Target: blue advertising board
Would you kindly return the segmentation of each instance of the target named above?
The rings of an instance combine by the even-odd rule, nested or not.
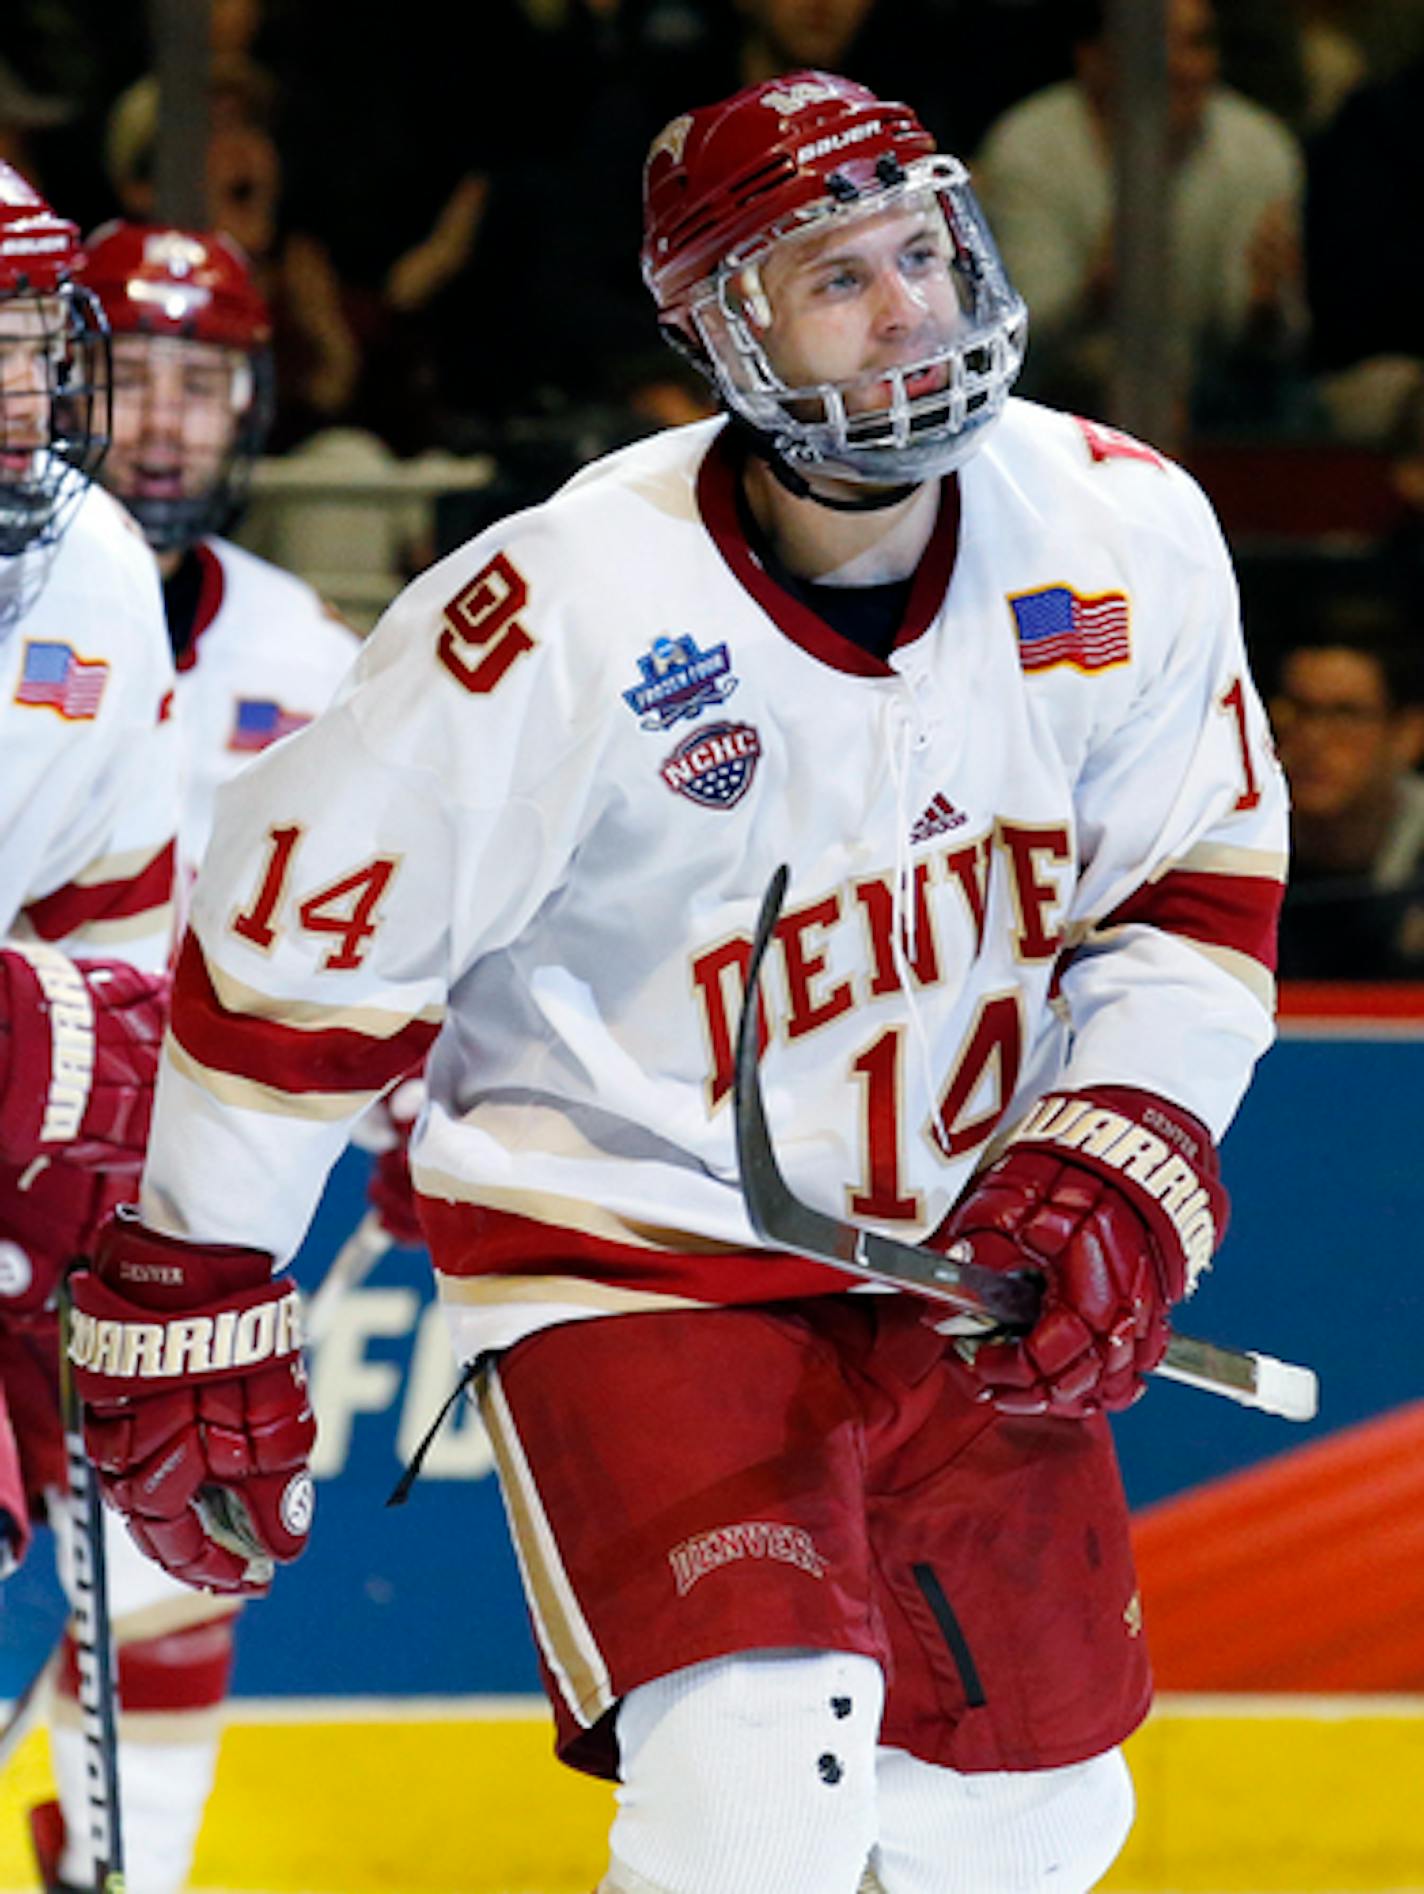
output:
[[[1420,1397],[1424,1296],[1414,1256],[1424,1220],[1424,1175],[1415,1144],[1424,1089],[1424,1041],[1407,1032],[1392,1038],[1287,1036],[1266,1060],[1224,1147],[1234,1212],[1225,1247],[1180,1324],[1191,1332],[1315,1365],[1323,1380],[1320,1419],[1298,1428],[1193,1391],[1160,1383],[1117,1424],[1126,1482],[1134,1506],[1155,1502]],[[472,1408],[463,1402],[441,1428],[405,1506],[393,1509],[384,1502],[454,1384],[455,1370],[423,1254],[394,1249],[345,1301],[312,1369],[320,1427],[318,1516],[310,1550],[241,1623],[235,1691],[252,1696],[451,1695],[536,1692],[539,1680],[487,1445]],[[60,1612],[43,1533],[25,1571],[5,1588],[0,1610],[0,1697],[12,1695],[52,1641]],[[304,1287],[312,1288],[364,1212],[369,1158],[350,1150],[338,1165],[296,1267]]]

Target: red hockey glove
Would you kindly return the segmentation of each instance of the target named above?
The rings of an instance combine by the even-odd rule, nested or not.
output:
[[[0,1163],[0,1321],[30,1317],[47,1308],[53,1320],[54,1294],[64,1270],[77,1254],[90,1252],[98,1231],[119,1203],[132,1194],[132,1180],[53,1159],[21,1167]]]
[[[930,1240],[936,1249],[967,1240],[976,1263],[1006,1271],[1031,1267],[1045,1278],[1042,1310],[1031,1332],[1021,1340],[960,1343],[977,1392],[1006,1413],[1079,1417],[1095,1411],[1124,1409],[1142,1393],[1144,1375],[1161,1360],[1169,1335],[1169,1311],[1193,1286],[1224,1235],[1228,1208],[1210,1135],[1194,1116],[1152,1093],[1124,1087],[1093,1087],[1074,1095],[1054,1094],[1039,1101],[1003,1156],[971,1187]]]
[[[149,1129],[158,1055],[168,1009],[168,976],[145,974],[119,961],[76,961],[51,946],[27,945],[0,949],[0,1157],[22,1167],[40,1155],[61,1155],[70,1162],[137,1175]]]
[[[409,1160],[409,1145],[414,1126],[425,1103],[426,1091],[419,1067],[414,1074],[403,1079],[373,1106],[362,1121],[358,1143],[376,1156],[368,1187],[368,1200],[388,1238],[398,1247],[424,1247],[425,1239],[417,1213]]]
[[[145,1229],[131,1212],[121,1212],[101,1233],[94,1268],[72,1277],[74,1317],[69,1356],[86,1409],[85,1436],[106,1496],[124,1515],[139,1548],[184,1582],[217,1591],[265,1592],[278,1562],[292,1561],[305,1547],[314,1503],[308,1462],[315,1435],[300,1347],[299,1297],[292,1281],[271,1276],[272,1259],[264,1252],[231,1246],[197,1247]]]

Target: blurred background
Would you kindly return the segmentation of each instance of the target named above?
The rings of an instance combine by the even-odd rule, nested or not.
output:
[[[310,580],[362,629],[424,564],[616,444],[708,412],[706,388],[660,344],[637,270],[640,165],[651,136],[675,113],[782,70],[826,66],[908,101],[970,169],[1032,318],[1023,394],[1110,422],[1187,464],[1213,500],[1239,568],[1246,636],[1294,794],[1294,875],[1282,943],[1283,1033],[1227,1142],[1234,1225],[1191,1326],[1319,1368],[1322,1417],[1304,1430],[1164,1386],[1120,1423],[1162,1705],[1134,1744],[1140,1825],[1109,1885],[1120,1890],[1424,1890],[1424,1411],[1420,1101],[1424,1096],[1424,380],[1424,0],[442,0],[8,0],[0,15],[0,152],[86,231],[115,214],[223,228],[248,251],[276,315],[277,417],[239,539]],[[403,1511],[382,1503],[450,1388],[449,1355],[419,1253],[397,1250],[344,1302],[317,1359],[322,1521],[309,1554],[243,1622],[223,1758],[195,1887],[585,1894],[602,1872],[607,1791],[556,1772],[487,1450],[471,1412],[447,1422]],[[53,1645],[60,1610],[42,1555],[0,1597],[0,1698],[14,1698]],[[47,1767],[36,1735],[0,1784],[0,1888],[33,1884],[22,1826]],[[347,1153],[297,1267],[312,1287],[362,1215],[369,1157]],[[273,1776],[293,1785],[300,1816],[277,1833],[264,1813]]]

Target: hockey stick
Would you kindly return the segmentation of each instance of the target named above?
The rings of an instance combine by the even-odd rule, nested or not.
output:
[[[305,1340],[314,1347],[326,1339],[333,1324],[338,1306],[346,1294],[361,1284],[391,1246],[392,1240],[373,1211],[368,1211],[337,1254],[323,1278],[306,1302],[304,1321]]]
[[[65,1500],[72,1526],[72,1628],[78,1672],[78,1691],[85,1756],[90,1840],[95,1862],[95,1894],[123,1894],[124,1876],[117,1745],[117,1683],[109,1610],[102,1499],[83,1440],[82,1407],[69,1362],[72,1303],[67,1278],[59,1290],[61,1411],[66,1451],[68,1485]]]
[[[758,1236],[771,1246],[825,1262],[863,1279],[909,1288],[992,1325],[1022,1331],[1032,1325],[1042,1288],[1030,1271],[1006,1275],[975,1265],[967,1242],[958,1244],[945,1256],[838,1220],[798,1200],[786,1183],[771,1140],[760,1084],[757,1003],[761,969],[784,899],[790,871],[783,865],[776,871],[764,895],[748,967],[735,1055],[734,1104],[738,1165],[749,1218]],[[1317,1410],[1318,1392],[1314,1371],[1267,1356],[1173,1335],[1156,1374],[1294,1421],[1312,1420]]]

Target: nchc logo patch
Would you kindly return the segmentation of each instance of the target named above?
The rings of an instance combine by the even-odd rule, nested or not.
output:
[[[748,724],[721,722],[686,737],[663,762],[659,772],[669,788],[706,808],[728,809],[736,805],[748,791],[762,750],[756,730]]]

